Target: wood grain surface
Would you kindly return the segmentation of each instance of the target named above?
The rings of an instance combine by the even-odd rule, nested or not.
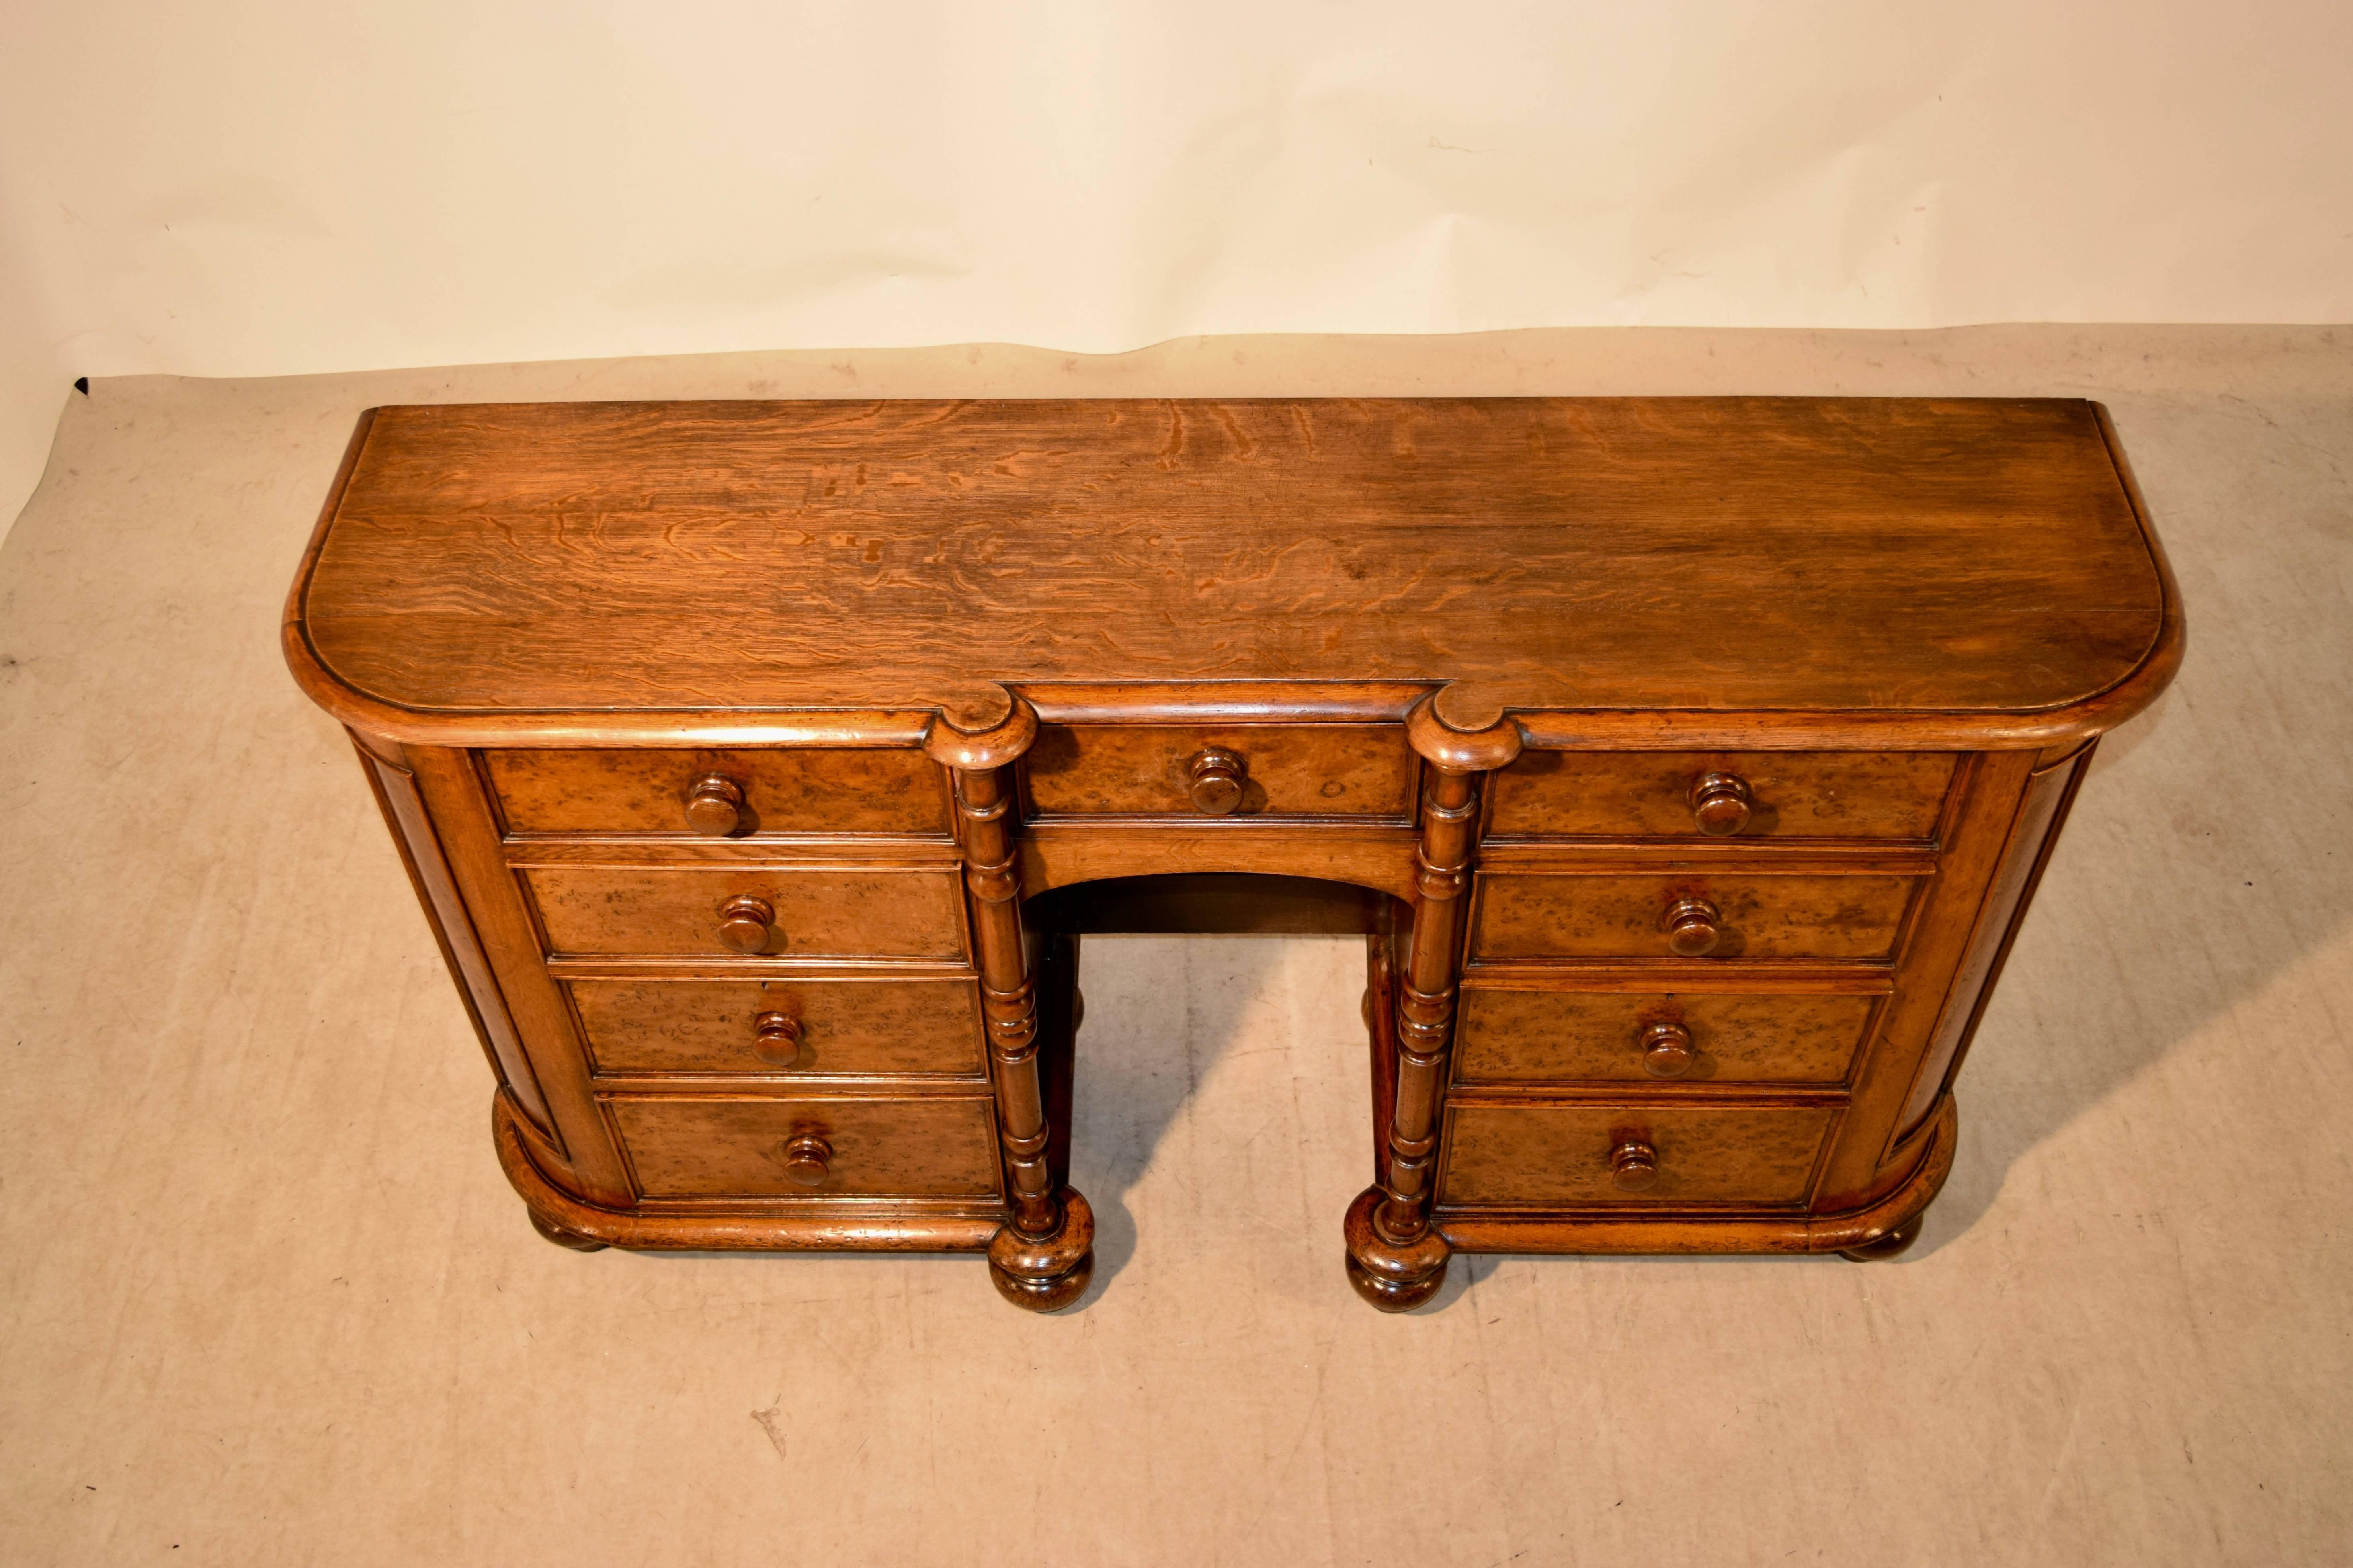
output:
[[[415,771],[417,843],[448,847],[447,931],[471,923],[549,1114],[540,1129],[504,1057],[523,1193],[542,1233],[568,1245],[967,1245],[975,1213],[1000,1214],[988,1270],[1008,1300],[1044,1311],[1079,1300],[1092,1269],[1093,1209],[1069,1183],[1082,932],[1296,929],[1368,931],[1377,1179],[1339,1216],[1349,1279],[1385,1310],[1430,1300],[1456,1246],[1887,1249],[1950,1164],[1950,1074],[2061,815],[2073,746],[2147,702],[2180,658],[2180,605],[2100,409],[2058,401],[1536,399],[578,405],[385,408],[364,418],[290,598],[283,636],[295,676],[384,764]]]
[[[2159,645],[2164,581],[2088,403],[2053,400],[1511,399],[600,404],[405,406],[378,410],[290,609],[290,648],[315,694],[390,728],[404,716],[713,710],[984,710],[993,683],[1464,681],[1458,710],[2042,711],[2084,701],[2128,677]]]
[[[1410,828],[1343,824],[1285,824],[1255,817],[1155,824],[1059,822],[1026,825],[1017,847],[1024,889],[1035,891],[1092,880],[1141,876],[1235,872],[1271,876],[1314,878],[1385,890],[1409,900],[1413,896],[1417,837]]]

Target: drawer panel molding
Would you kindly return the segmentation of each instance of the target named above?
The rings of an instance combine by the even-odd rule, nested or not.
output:
[[[937,869],[725,868],[722,868],[536,866],[522,868],[554,954],[670,956],[699,960],[743,956],[963,960],[966,952],[961,890],[954,870]]]
[[[1883,875],[1823,876],[1755,874],[1625,876],[1514,873],[1481,873],[1470,945],[1471,962],[1551,959],[1783,960],[1891,962],[1919,878]]]
[[[1828,1106],[1755,1107],[1602,1105],[1495,1105],[1472,1102],[1451,1109],[1446,1163],[1439,1194],[1441,1205],[1545,1207],[1597,1205],[1711,1205],[1793,1206],[1805,1201],[1818,1156],[1839,1111]]]
[[[607,1102],[645,1198],[889,1196],[994,1198],[1000,1194],[997,1144],[990,1100],[982,1098],[830,1099],[737,1099],[617,1096]]]
[[[1043,725],[1025,762],[1029,802],[1037,816],[1045,818],[1109,816],[1329,817],[1402,821],[1411,817],[1418,762],[1400,725],[1324,724],[1197,726]]]
[[[946,837],[950,830],[942,772],[919,751],[894,749],[492,749],[479,755],[509,835],[693,835],[716,838],[744,838],[767,834],[861,834]]]
[[[980,1079],[985,1071],[976,983],[969,979],[772,979],[755,980],[582,978],[567,982],[599,1075],[713,1074],[927,1076]]]
[[[1473,978],[1463,989],[1454,1054],[1456,1081],[1462,1084],[1678,1081],[1831,1086],[1844,1082],[1879,1002],[1873,994],[1754,994],[1683,992],[1584,991],[1485,984]]]
[[[1490,807],[1490,836],[1693,838],[1839,838],[1924,841],[1933,838],[1959,758],[1953,752],[1595,752],[1529,750],[1496,778]]]

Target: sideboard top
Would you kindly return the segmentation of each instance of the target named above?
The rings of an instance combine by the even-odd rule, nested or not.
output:
[[[364,417],[287,609],[288,654],[309,691],[349,723],[401,738],[456,742],[906,738],[939,712],[965,729],[1002,718],[1009,687],[1047,713],[1371,714],[1440,689],[1439,716],[1466,729],[1517,715],[1533,741],[1727,744],[1807,715],[1916,744],[2035,744],[2106,727],[2155,694],[2179,655],[2179,605],[2101,410],[2086,401],[1744,398],[601,403],[384,407]]]

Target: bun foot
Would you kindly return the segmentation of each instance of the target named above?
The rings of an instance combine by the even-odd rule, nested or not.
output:
[[[1869,1262],[1891,1259],[1906,1251],[1917,1239],[1923,1228],[1925,1216],[1917,1214],[1883,1237],[1852,1248],[1841,1249],[1841,1256],[1852,1261]]]
[[[1051,1312],[1071,1305],[1082,1296],[1092,1278],[1094,1224],[1090,1205],[1077,1191],[1065,1187],[1059,1195],[1063,1218],[1057,1231],[1043,1238],[1024,1237],[1009,1225],[1000,1228],[988,1248],[989,1274],[999,1293],[1015,1305],[1031,1311]]]
[[[556,1245],[585,1253],[606,1249],[608,1244],[584,1234],[557,1226],[534,1210],[526,1210],[532,1226],[543,1238]]]
[[[1379,1187],[1367,1189],[1352,1203],[1344,1220],[1346,1277],[1360,1297],[1378,1310],[1390,1312],[1407,1311],[1429,1300],[1443,1284],[1451,1248],[1431,1229],[1409,1242],[1393,1242],[1378,1229],[1375,1217],[1386,1196]]]

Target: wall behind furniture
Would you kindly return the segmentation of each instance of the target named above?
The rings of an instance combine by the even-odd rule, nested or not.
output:
[[[1992,321],[2353,321],[2353,7],[2339,0],[1688,1],[1679,4],[965,4],[417,0],[388,7],[243,0],[194,6],[84,0],[11,8],[0,92],[0,516],[14,519],[73,376],[160,373],[216,376],[750,348],[1008,340],[1098,353],[1191,333],[1288,331],[1430,332],[1589,323],[1916,327]]]

